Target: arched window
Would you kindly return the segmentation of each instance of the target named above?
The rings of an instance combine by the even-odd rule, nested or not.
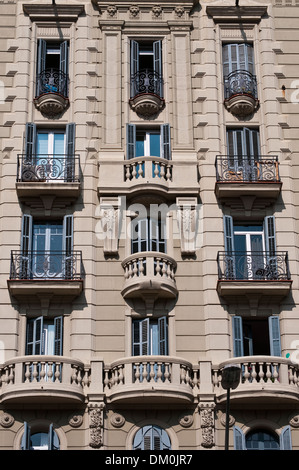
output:
[[[160,427],[151,425],[147,425],[139,429],[136,434],[134,438],[133,445],[133,450],[171,450],[171,444],[170,439],[166,431]]]
[[[30,427],[26,421],[24,424],[24,432],[21,443],[21,450],[60,450],[60,444],[59,439],[54,429],[52,424],[46,429],[42,431],[38,432],[32,432]]]
[[[246,442],[246,446],[247,450],[279,450],[280,448],[279,440],[278,436],[263,430],[256,430],[251,432],[247,435],[245,440]]]

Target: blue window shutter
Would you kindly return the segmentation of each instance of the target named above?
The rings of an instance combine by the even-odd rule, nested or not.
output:
[[[149,355],[149,343],[150,345],[149,338],[149,319],[148,318],[141,320],[133,320],[133,332],[132,336],[133,340],[132,342],[133,354],[134,356],[143,355]]]
[[[136,126],[133,124],[127,124],[126,128],[127,148],[127,159],[130,159],[135,158],[136,154]]]
[[[280,327],[280,323],[279,316],[275,315],[273,315],[268,317],[269,332],[270,344],[270,354],[273,356],[281,356],[281,346]]]
[[[31,253],[32,248],[32,231],[33,219],[31,215],[27,214],[23,214],[22,218],[21,237],[21,251],[24,257],[25,256]]]
[[[282,429],[282,431],[280,437],[280,450],[292,450],[291,431],[291,427],[288,425]]]
[[[33,162],[34,156],[36,153],[36,125],[33,123],[26,123],[25,132],[25,161],[28,162]]]
[[[266,250],[270,257],[275,256],[276,252],[276,243],[275,222],[275,217],[273,216],[266,216],[264,220],[264,228],[265,242]]]
[[[223,47],[223,73],[225,77],[230,73],[239,70],[244,70],[254,74],[254,65],[253,48],[250,44],[244,43],[238,44],[225,44]]]
[[[164,124],[160,126],[161,134],[161,157],[166,159],[169,160],[171,159],[171,144],[170,129],[170,125],[168,124]]]
[[[158,319],[159,342],[159,355],[167,355],[168,353],[168,324],[167,317],[165,316]]]
[[[60,71],[67,75],[68,73],[68,41],[63,41],[60,45]]]
[[[27,328],[26,347],[26,355],[40,355],[44,353],[43,342],[43,316],[37,318],[28,320]]]
[[[162,42],[160,39],[159,41],[155,41],[153,44],[153,59],[154,71],[157,75],[157,77],[155,77],[156,81],[155,92],[157,94],[162,98],[163,97],[162,76]]]
[[[134,79],[135,75],[139,72],[139,45],[137,41],[132,40],[131,42],[130,63],[130,70],[131,78],[130,82],[131,86],[131,90],[130,92],[132,98],[136,95],[137,90],[135,87],[136,83]]]
[[[60,316],[59,317],[55,317],[54,322],[55,337],[54,338],[54,354],[57,355],[62,355],[63,332],[63,318],[64,317]]]
[[[233,341],[234,355],[235,357],[239,357],[244,356],[243,334],[242,321],[242,317],[240,316],[233,316],[232,319],[232,325]]]
[[[66,127],[66,153],[68,158],[73,158],[75,153],[75,133],[76,127],[75,123],[68,123]]]
[[[231,255],[234,250],[234,237],[233,220],[232,216],[226,215],[223,217],[224,223],[224,245],[226,254]]]
[[[234,440],[234,449],[237,450],[246,450],[245,439],[244,433],[243,432],[238,426],[234,426],[233,430]]]
[[[21,443],[21,450],[30,450],[30,435],[31,431],[30,427],[27,422],[24,422],[24,432]]]
[[[37,74],[39,74],[45,70],[46,57],[47,49],[47,42],[44,40],[39,38],[38,43],[37,62]]]
[[[63,221],[63,250],[66,254],[66,256],[70,256],[72,254],[73,248],[73,215],[65,215]]]

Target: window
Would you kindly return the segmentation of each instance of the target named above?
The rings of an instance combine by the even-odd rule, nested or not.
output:
[[[147,318],[140,320],[133,320],[132,331],[132,352],[133,356],[146,355],[168,355],[168,324],[167,317],[162,317],[154,320]]]
[[[43,316],[33,319],[29,319],[27,325],[26,348],[26,355],[62,355],[63,324],[63,319],[61,316],[57,317],[52,320],[46,320]]]
[[[27,123],[25,131],[25,155],[23,156],[21,177],[22,181],[33,181],[37,180],[50,181],[74,181],[75,159],[75,123],[68,124],[64,130],[54,129],[39,128],[33,123]]]
[[[279,317],[274,315],[267,318],[256,319],[250,318],[243,318],[240,316],[232,316],[232,322],[233,342],[234,356],[237,357],[259,355],[281,356],[280,328]]]
[[[37,66],[36,97],[38,97],[44,93],[58,93],[65,97],[68,97],[68,64],[69,46],[67,40],[60,43],[49,42],[42,39],[38,39]]]
[[[24,424],[24,432],[21,443],[21,450],[59,450],[60,446],[59,440],[57,435],[54,429],[53,424],[50,424],[47,431],[40,432],[36,432],[32,433],[30,427],[26,421]]]
[[[236,95],[250,95],[252,98],[257,99],[257,90],[254,62],[254,51],[252,45],[247,43],[242,43],[238,44],[227,44],[223,45],[223,70],[225,90],[225,99],[228,99]]]
[[[260,152],[259,131],[255,129],[243,128],[239,128],[237,129],[227,129],[227,147],[228,153],[229,169],[237,174],[242,172],[241,179],[245,181],[257,180],[258,174],[257,175],[258,169],[256,162],[259,160]]]
[[[141,93],[152,93],[163,97],[162,76],[162,40],[154,41],[140,41],[131,40],[131,62],[130,66],[131,80],[131,98]]]
[[[289,425],[283,428],[279,437],[276,433],[263,429],[255,429],[251,431],[245,435],[243,431],[237,426],[234,427],[234,446],[235,450],[292,450],[291,435],[291,429]]]
[[[131,250],[132,254],[139,252],[154,251],[166,253],[166,226],[165,221],[160,219],[158,220],[150,218],[144,219],[136,219],[132,221],[132,233]]]
[[[169,124],[164,124],[159,127],[161,128],[150,129],[140,128],[133,124],[127,124],[127,159],[144,156],[148,156],[159,157],[167,159],[171,159],[170,136],[170,128]]]
[[[145,426],[138,430],[134,438],[133,446],[133,450],[171,450],[171,443],[168,435],[166,431],[158,426],[149,425]]]
[[[275,222],[274,216],[267,216],[262,223],[240,223],[234,222],[231,216],[224,216],[224,228],[227,277],[237,279],[275,279],[279,275],[278,270],[283,268],[283,266],[277,266],[276,247]]]
[[[66,215],[63,220],[54,221],[34,220],[31,215],[24,214],[22,220],[20,276],[25,279],[36,278],[67,278],[73,275],[72,268],[73,236],[73,215]]]

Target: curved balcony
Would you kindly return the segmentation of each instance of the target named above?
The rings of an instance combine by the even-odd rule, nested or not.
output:
[[[184,404],[193,403],[194,397],[197,396],[199,388],[199,373],[197,369],[193,370],[191,364],[183,359],[167,356],[136,356],[121,359],[104,368],[104,391],[109,402],[118,403],[165,403]]]
[[[83,286],[83,276],[82,255],[81,251],[63,252],[43,252],[31,251],[26,254],[20,251],[12,251],[11,258],[10,277],[8,281],[8,287],[11,294],[15,297],[21,300],[32,298],[32,296],[43,296],[68,301],[78,296],[82,292]]]
[[[158,113],[165,105],[165,101],[163,98],[163,81],[161,75],[154,71],[146,69],[136,72],[131,78],[131,90],[130,107],[142,116],[151,116]]]
[[[54,116],[62,113],[69,105],[68,92],[68,84],[69,80],[67,75],[62,71],[55,69],[46,69],[39,74],[36,79],[36,95],[34,102],[37,109],[41,111],[41,113],[50,116]]]
[[[266,252],[230,252],[232,253],[219,252],[217,257],[218,269],[218,280],[217,289],[220,296],[232,296],[257,294],[261,296],[273,296],[276,300],[285,296],[290,292],[292,282],[289,269],[288,256],[288,252],[276,252],[274,255]]]
[[[29,155],[18,155],[17,166],[17,175],[16,188],[18,196],[26,205],[32,205],[37,206],[39,199],[43,205],[52,204],[70,204],[79,197],[81,187],[80,168],[80,159],[79,155]]]
[[[235,357],[222,363],[217,367],[213,367],[213,383],[217,401],[220,403],[226,401],[226,392],[221,385],[222,370],[224,366],[232,363],[240,365],[242,371],[241,375],[241,379],[238,387],[230,392],[231,400],[238,403],[247,402],[250,400],[255,403],[274,403],[276,402],[289,404],[298,402],[299,394],[299,369],[298,365],[285,358],[273,356],[247,356],[243,357]]]
[[[246,116],[251,114],[258,108],[259,102],[257,98],[257,90],[256,77],[246,70],[239,70],[231,72],[228,76],[224,76],[224,97],[225,99],[224,104],[228,111],[237,116]]]
[[[274,201],[280,194],[282,184],[279,173],[279,164],[277,156],[259,156],[255,157],[223,155],[216,156],[215,164],[216,170],[216,183],[215,190],[216,196],[220,199],[227,199],[243,198],[248,196],[252,199],[266,200]]]
[[[124,270],[124,285],[121,293],[125,299],[140,298],[147,302],[153,303],[158,299],[175,299],[178,293],[175,279],[176,263],[174,259],[167,255],[159,252],[139,252],[128,257],[121,263]]]
[[[5,362],[0,368],[0,400],[2,404],[18,404],[33,403],[40,404],[44,403],[61,404],[70,404],[72,405],[84,403],[85,393],[85,388],[89,386],[89,379],[90,372],[80,360],[69,358],[62,356],[24,356],[11,359]]]

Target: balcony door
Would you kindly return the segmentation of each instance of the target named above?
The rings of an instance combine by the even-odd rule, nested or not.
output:
[[[242,280],[259,279],[275,279],[277,271],[276,260],[276,249],[275,220],[274,216],[267,216],[262,223],[251,224],[247,223],[245,224],[234,222],[232,216],[224,216],[224,222],[226,274],[228,279],[238,279]]]
[[[69,50],[68,41],[64,41],[60,43],[50,42],[46,41],[43,39],[38,39],[37,64],[37,70],[36,93],[37,97],[44,93],[58,93],[65,97],[68,97],[68,60]]]
[[[240,128],[236,129],[227,129],[227,148],[228,154],[229,170],[235,173],[238,180],[245,181],[257,181],[257,167],[256,163],[259,159],[260,152],[259,131],[255,129],[245,128]]]
[[[139,41],[131,40],[131,62],[130,66],[131,80],[131,98],[141,93],[153,93],[163,97],[162,82],[162,40],[154,41]]]
[[[56,182],[73,181],[75,169],[75,160],[74,156],[75,144],[75,123],[68,124],[65,129],[55,129],[37,128],[34,123],[27,123],[25,135],[25,154],[22,167],[22,175],[26,175],[27,180],[37,181],[38,180],[49,182]]]
[[[140,128],[133,124],[127,124],[127,159],[146,156],[159,157],[169,160],[171,159],[170,134],[170,128],[169,124],[164,124],[155,129],[149,128]]]
[[[240,71],[246,71],[254,75],[254,54],[253,45],[246,43],[242,43],[238,44],[236,43],[234,44],[227,44],[223,45],[223,72],[224,76],[226,76],[233,72]]]
[[[162,253],[166,253],[166,226],[165,222],[160,219],[158,220],[151,218],[147,218],[143,219],[137,219],[132,221],[132,235],[131,248],[132,254],[140,252],[149,252],[153,251]]]
[[[27,328],[26,347],[26,355],[62,355],[62,344],[63,324],[63,320],[62,316],[56,317],[51,321],[45,320],[43,316],[28,320]]]
[[[162,317],[156,320],[151,320],[148,318],[141,320],[133,320],[133,338],[132,342],[133,356],[146,355],[168,355],[168,328],[167,317]]]

